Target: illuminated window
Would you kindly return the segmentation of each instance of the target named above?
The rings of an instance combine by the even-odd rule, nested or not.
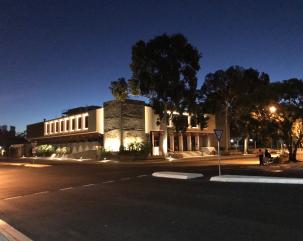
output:
[[[64,130],[64,121],[61,121],[61,132],[65,131]]]
[[[56,132],[59,132],[59,122],[56,122]]]
[[[76,119],[72,119],[72,130],[76,129],[75,128],[76,123]]]
[[[69,122],[70,124],[69,120],[66,120],[66,131],[69,131],[69,126],[70,128]]]
[[[78,119],[78,129],[82,129],[82,118],[80,116]]]
[[[85,128],[88,128],[88,116],[85,116]]]

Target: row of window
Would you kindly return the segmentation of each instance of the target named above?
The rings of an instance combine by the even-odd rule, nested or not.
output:
[[[88,128],[88,116],[84,116],[84,124],[84,128],[82,125],[83,119],[82,119],[83,117],[75,118],[74,118],[70,120],[68,119],[55,122],[49,123],[46,124],[46,134],[57,133],[67,131],[73,131],[77,129],[77,130],[86,129]],[[76,125],[77,123],[77,127]]]

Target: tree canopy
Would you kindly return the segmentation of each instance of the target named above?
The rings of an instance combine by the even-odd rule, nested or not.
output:
[[[280,136],[284,141],[289,152],[289,160],[296,161],[296,153],[298,148],[301,144],[303,137],[303,80],[294,78],[271,84],[275,99],[276,110],[274,113],[270,113],[271,121],[275,123],[278,130],[279,130]]]
[[[201,87],[200,92],[200,101],[206,107],[207,112],[220,114],[221,112],[225,117],[225,129],[228,130],[231,123],[235,129],[242,133],[245,136],[247,136],[250,122],[250,113],[267,99],[267,95],[266,91],[269,85],[269,77],[266,73],[262,73],[252,68],[245,69],[245,68],[238,66],[233,66],[225,70],[219,70],[213,73],[209,73],[206,77],[204,83]],[[225,146],[227,150],[229,142],[228,136],[226,135]]]
[[[164,34],[154,38],[147,42],[139,41],[132,47],[132,62],[130,66],[132,71],[132,77],[131,81],[132,86],[137,86],[137,92],[149,99],[150,103],[155,109],[162,119],[166,115],[166,111],[170,110],[172,114],[175,110],[181,114],[185,111],[192,112],[196,103],[197,91],[197,79],[196,75],[200,67],[199,61],[202,56],[197,49],[191,45],[182,34],[168,35]],[[131,89],[136,90],[136,88]]]
[[[115,100],[124,101],[128,96],[128,86],[126,81],[125,78],[119,78],[118,80],[114,81],[112,81],[110,87],[109,87],[113,96],[117,99]]]

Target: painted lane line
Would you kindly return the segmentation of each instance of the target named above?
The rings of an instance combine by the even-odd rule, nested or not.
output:
[[[149,175],[144,174],[143,175],[139,175],[136,177],[140,178],[148,176]]]
[[[132,179],[130,177],[127,177],[119,179],[122,181],[126,181]]]
[[[7,200],[16,199],[24,197],[25,196],[20,195],[18,196],[10,197],[2,199],[3,200]]]
[[[34,193],[31,195],[37,195],[49,193],[49,191],[42,191],[40,192]]]
[[[31,239],[13,227],[7,223],[0,219],[0,240],[18,241],[32,241]]]
[[[74,188],[75,187],[69,187],[65,188],[59,189],[61,191],[70,190]]]
[[[85,184],[87,185],[82,185],[82,187],[88,187],[96,185],[97,184]]]
[[[108,180],[110,181],[101,182],[104,184],[116,182],[113,180]]]

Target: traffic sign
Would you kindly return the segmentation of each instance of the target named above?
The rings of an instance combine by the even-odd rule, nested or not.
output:
[[[214,132],[218,141],[220,141],[222,137],[223,133],[223,129],[214,129]]]

